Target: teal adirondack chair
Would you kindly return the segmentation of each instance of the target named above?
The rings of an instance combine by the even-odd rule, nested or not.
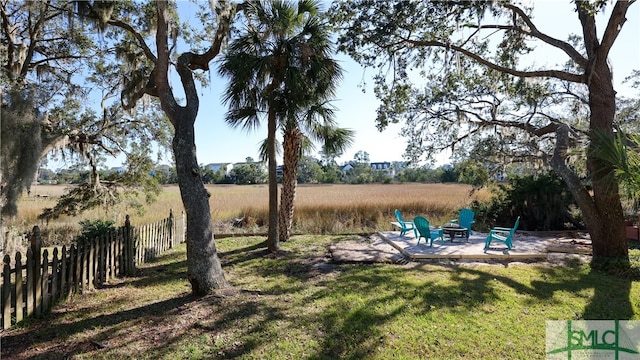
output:
[[[401,230],[400,229],[400,234],[401,236],[405,234],[408,230],[413,230],[414,234],[414,235],[417,239],[418,235],[418,234],[413,222],[409,221],[405,221],[402,216],[400,211],[397,209],[395,209],[395,214],[396,218]]]
[[[513,227],[512,228],[494,227],[490,232],[486,239],[485,245],[485,249],[488,249],[492,241],[496,241],[500,242],[505,243],[508,249],[512,249],[512,238],[519,224],[520,217],[518,217]]]
[[[434,240],[439,238],[444,245],[444,237],[443,230],[439,228],[437,229],[431,229],[429,222],[425,217],[421,216],[416,216],[413,221],[414,224],[419,234],[418,239],[418,245],[421,238],[425,238],[425,244],[429,239],[429,246],[432,246]]]
[[[466,208],[464,208],[459,211],[459,218],[457,219],[453,219],[452,218],[451,223],[457,223],[462,227],[467,228],[468,232],[468,235],[472,235],[472,231],[471,226],[475,223],[474,218],[475,214],[473,210]]]

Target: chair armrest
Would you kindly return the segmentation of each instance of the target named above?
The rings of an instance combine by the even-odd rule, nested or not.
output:
[[[492,230],[507,231],[511,231],[512,228],[499,227],[495,227],[493,228],[492,229]]]
[[[508,231],[496,229],[492,229],[490,232],[490,235],[508,235],[510,233],[510,229],[507,229]]]
[[[490,237],[496,240],[503,241],[505,241],[509,236],[509,234],[507,233],[490,233],[489,236]]]

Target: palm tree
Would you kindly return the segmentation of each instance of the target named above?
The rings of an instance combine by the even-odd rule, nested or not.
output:
[[[329,58],[331,50],[328,27],[318,18],[319,2],[304,0],[294,4],[288,1],[265,1],[247,2],[242,5],[245,18],[238,37],[232,42],[220,68],[220,73],[229,78],[229,85],[223,99],[230,107],[225,120],[231,125],[251,129],[257,127],[265,114],[267,119],[267,151],[269,182],[269,226],[267,244],[269,251],[279,251],[277,182],[276,177],[276,132],[279,124],[299,117],[300,113],[332,96],[342,71],[335,61]]]
[[[292,119],[285,119],[278,124],[282,130],[284,153],[283,160],[284,164],[278,227],[279,231],[279,241],[283,242],[289,240],[292,224],[297,184],[299,162],[301,157],[314,149],[314,142],[322,142],[322,153],[338,154],[342,152],[352,144],[354,133],[351,129],[338,128],[334,120],[334,113],[332,108],[317,105],[311,107],[305,112]],[[260,154],[262,161],[267,161],[267,139],[260,145]],[[277,151],[278,155],[282,154],[282,148],[278,145]]]
[[[630,202],[635,212],[640,206],[640,135],[636,134],[631,134],[619,129],[612,136],[602,132],[594,132],[594,137],[598,139],[598,145],[591,148],[592,156],[600,160],[604,163],[611,166],[596,170],[604,175],[601,176],[611,177],[613,182],[619,184],[620,191],[623,198]]]
[[[338,128],[333,119],[334,117],[333,109],[323,106],[316,105],[309,108],[303,113],[286,121],[283,125],[283,175],[279,217],[279,241],[285,241],[289,240],[294,212],[294,207],[297,185],[298,166],[301,155],[312,147],[313,140],[323,142],[323,151],[335,153],[344,151],[352,143],[353,131],[348,129]]]

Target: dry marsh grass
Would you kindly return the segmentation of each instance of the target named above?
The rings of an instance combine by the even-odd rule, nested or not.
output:
[[[471,194],[471,186],[456,184],[410,184],[377,184],[355,185],[342,184],[326,185],[302,185],[298,187],[293,231],[300,233],[330,234],[352,232],[366,232],[391,229],[394,209],[399,208],[406,218],[410,219],[417,215],[423,215],[430,219],[434,225],[440,225],[455,216],[458,209],[469,205],[474,199],[485,200],[491,195],[485,190]],[[118,224],[124,224],[126,214],[130,214],[132,224],[143,224],[155,222],[167,217],[171,208],[178,215],[184,210],[177,185],[165,186],[157,201],[146,206],[144,214],[138,214],[124,205],[110,209],[95,209],[76,217],[65,216],[48,224],[38,220],[37,216],[44,208],[53,206],[67,186],[61,185],[39,185],[32,188],[30,196],[24,196],[19,203],[19,216],[4,223],[28,231],[33,225],[40,225],[49,238],[44,240],[51,243],[62,243],[79,230],[80,220],[111,219]],[[258,231],[268,222],[268,185],[239,186],[235,185],[206,185],[210,195],[210,207],[217,233],[236,231]],[[233,219],[240,219],[245,223],[244,229],[232,228]],[[66,235],[60,235],[56,230],[62,230]]]
[[[340,233],[346,231],[370,231],[391,229],[390,222],[394,220],[393,210],[400,209],[406,219],[411,219],[417,215],[424,215],[435,224],[441,224],[451,219],[459,209],[468,206],[475,199],[483,199],[489,195],[484,192],[470,195],[471,187],[457,184],[413,184],[333,185],[327,186],[301,186],[297,194],[294,228],[302,232],[321,233]],[[314,231],[304,231],[309,229]]]

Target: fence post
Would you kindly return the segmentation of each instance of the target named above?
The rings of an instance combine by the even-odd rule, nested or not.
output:
[[[126,272],[128,276],[135,276],[135,262],[134,258],[135,250],[135,245],[134,241],[133,230],[130,221],[130,217],[127,213],[125,224],[125,242]]]
[[[88,245],[87,260],[87,285],[88,289],[94,289],[95,281],[95,255],[96,245],[95,247],[96,237],[85,241],[85,244]]]
[[[15,309],[16,323],[22,321],[24,317],[24,298],[23,275],[23,269],[22,256],[20,252],[17,252],[15,256],[15,270],[16,268],[15,279],[16,287],[15,304],[16,302]]]
[[[79,242],[77,249],[76,275],[77,281],[77,293],[82,293],[85,289],[85,285],[86,271],[84,270],[85,266],[86,258],[86,246],[85,241],[81,241],[83,242]]]
[[[169,240],[169,248],[172,248],[174,245],[175,233],[174,229],[175,227],[173,210],[171,207],[169,217],[168,231],[170,233],[168,234]]]
[[[48,250],[44,249],[43,253],[42,274],[41,278],[42,280],[42,302],[41,300],[42,312],[43,314],[49,312],[51,303],[50,304],[49,291],[49,267],[48,254]]]
[[[39,317],[42,313],[42,272],[41,249],[41,241],[40,230],[37,225],[33,227],[30,242],[33,258],[34,289],[35,315]]]
[[[117,276],[124,276],[125,269],[124,260],[124,245],[125,230],[127,230],[123,227],[124,228],[118,229],[118,235],[115,240],[115,246],[116,272]]]
[[[100,236],[99,240],[98,251],[99,263],[98,261],[99,274],[100,276],[98,285],[102,286],[107,281],[106,274],[107,263],[106,259],[106,255],[107,251],[106,250],[107,238],[108,234]]]
[[[70,288],[69,295],[81,292],[80,291],[80,286],[81,282],[80,273],[80,265],[81,267],[80,260],[81,259],[80,252],[80,243],[76,244],[71,244],[71,257],[70,266],[71,264],[70,271],[70,279],[73,281],[70,281]]]
[[[26,310],[26,315],[31,316],[34,311],[34,273],[33,275],[34,270],[33,251],[29,248],[27,250],[26,261],[25,266],[27,275],[26,288],[27,289],[26,296],[26,304],[25,302]]]
[[[11,276],[11,260],[10,255],[6,254],[3,260],[3,268],[2,303],[2,329],[7,329],[11,327],[11,323],[12,315],[11,317],[12,302],[11,295],[12,291]]]
[[[60,265],[58,258],[59,252],[57,246],[53,250],[52,260],[51,279],[51,288],[50,286],[51,299],[50,297],[51,307],[57,301],[59,294],[59,288],[60,276],[61,272]]]
[[[58,298],[62,298],[66,297],[66,289],[68,285],[67,280],[68,265],[67,254],[67,250],[66,245],[63,245],[61,252],[60,269],[60,276]]]

